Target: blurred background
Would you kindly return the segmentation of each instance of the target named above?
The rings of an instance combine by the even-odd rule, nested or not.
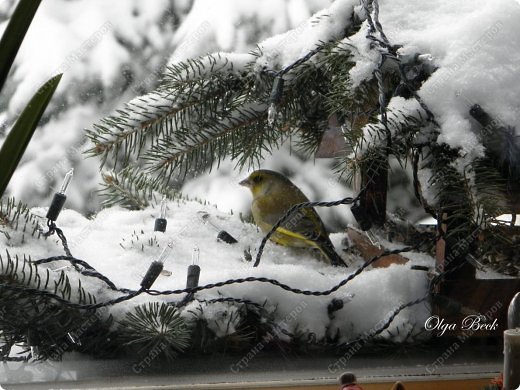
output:
[[[332,0],[259,0],[252,2],[237,0],[153,0],[45,0],[40,7],[19,52],[10,76],[0,99],[0,145],[21,110],[39,86],[54,74],[64,72],[63,79],[8,188],[8,194],[33,206],[47,206],[66,173],[71,167],[75,168],[74,185],[69,189],[67,206],[89,216],[94,214],[101,208],[101,200],[96,191],[100,188],[101,176],[99,160],[85,157],[83,152],[91,146],[85,137],[85,130],[133,98],[153,90],[159,84],[165,65],[185,59],[219,51],[232,52],[247,52],[264,39],[296,27],[314,13],[331,4]],[[261,163],[261,167],[280,171],[287,175],[313,200],[334,200],[352,194],[352,189],[339,180],[333,169],[334,159],[309,159],[295,152],[288,141]],[[236,168],[233,161],[226,160],[211,171],[178,183],[179,189],[189,197],[202,199],[214,204],[224,211],[249,213],[251,198],[247,190],[236,184],[248,174]],[[388,209],[415,222],[422,216],[422,210],[414,201],[409,170],[394,163],[392,167]],[[339,230],[352,220],[349,207],[320,209],[320,213],[331,230]],[[16,0],[3,0],[0,4],[0,34],[14,8]]]

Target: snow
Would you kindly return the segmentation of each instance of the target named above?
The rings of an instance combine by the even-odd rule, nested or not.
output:
[[[349,25],[350,17],[353,11],[354,6],[358,4],[358,0],[337,0],[330,7],[319,12],[314,15],[305,22],[283,34],[276,35],[260,43],[259,48],[263,55],[257,59],[257,70],[265,68],[273,70],[283,68],[291,64],[308,53],[321,43],[339,39],[343,36],[345,30]]]
[[[176,80],[196,80],[209,74],[218,72],[240,74],[246,72],[251,65],[255,72],[261,72],[265,70],[277,70],[288,66],[317,47],[320,43],[336,40],[342,37],[346,29],[350,24],[352,12],[357,0],[338,0],[332,4],[330,8],[322,10],[292,30],[269,38],[259,44],[255,52],[244,54],[220,52],[197,58],[197,66],[176,66],[179,58],[177,51],[170,60],[170,64],[174,66],[171,77]],[[189,41],[209,31],[208,21],[200,22],[196,20],[191,24],[200,26],[185,37]],[[194,4],[194,14],[202,17],[202,12],[195,12],[198,6],[204,7],[205,11],[210,14],[214,12],[217,3],[209,3],[203,0]],[[243,3],[239,4],[233,1],[218,2],[218,7],[226,9],[232,4],[239,9],[251,9]],[[255,104],[259,111],[265,111],[267,102]],[[250,108],[248,103],[240,109],[246,111]],[[217,32],[217,41],[222,31]],[[224,37],[228,30],[224,29]]]
[[[210,0],[196,0],[185,20],[176,31],[172,41],[177,48],[170,59],[169,64],[213,52],[217,49],[224,52],[245,52],[251,49],[256,43],[258,30],[268,29],[271,35],[283,33],[305,21],[311,14],[329,5],[331,1],[325,0],[316,0],[312,1],[296,0],[283,1],[275,0],[257,0],[253,8],[250,3],[239,0],[222,0],[217,2]]]
[[[69,197],[70,207],[87,214],[100,210],[100,199],[90,195],[100,187],[99,161],[95,159],[85,159],[82,152],[91,146],[86,142],[84,129],[90,127],[117,106],[141,93],[143,88],[151,88],[157,83],[158,71],[166,61],[164,51],[171,52],[169,37],[173,32],[172,16],[171,2],[164,0],[155,1],[151,4],[138,0],[118,0],[108,2],[96,0],[82,1],[48,0],[41,4],[20,49],[0,99],[0,145],[3,137],[37,88],[53,75],[60,72],[65,74],[8,188],[9,194],[34,206],[48,204],[53,194],[54,184],[60,181],[66,171],[73,166],[82,178],[81,183]],[[179,22],[183,15],[180,10],[175,16]],[[4,21],[0,26],[0,30],[6,27]]]
[[[509,0],[490,2],[484,0],[456,2],[437,0],[428,2],[397,0],[399,1],[380,0],[380,21],[391,43],[402,45],[400,55],[425,54],[424,58],[438,68],[417,92],[433,113],[440,126],[439,142],[461,149],[461,156],[454,165],[460,172],[464,172],[472,161],[484,155],[484,149],[479,136],[479,125],[469,116],[469,109],[474,104],[480,104],[491,116],[508,125],[518,127],[520,123],[517,113],[519,108],[516,102],[520,101],[520,85],[517,77],[520,52],[520,40],[516,39],[517,21],[520,16],[520,8],[518,4]],[[263,55],[256,60],[256,69],[279,69],[290,64],[314,48],[320,42],[341,37],[342,30],[349,23],[345,21],[353,10],[363,19],[365,14],[356,1],[337,0],[328,8],[318,13],[288,32],[269,38],[258,45]],[[353,57],[357,64],[350,71],[353,87],[372,77],[380,56],[377,51],[370,48],[370,42],[366,37],[368,26],[366,20],[360,31],[344,40],[353,50]],[[393,97],[388,103],[388,111],[414,117],[421,111],[418,103],[413,99],[406,100],[400,97]],[[430,170],[418,172],[425,199],[431,204],[436,204],[436,190],[429,186]],[[229,207],[228,191],[222,192],[222,200],[215,195],[221,187],[219,180],[207,193],[210,200],[225,209]],[[205,179],[197,179],[183,187],[186,192],[200,195],[200,187],[210,188],[212,183],[208,178],[203,186],[198,185]],[[375,140],[367,127],[365,131],[367,141],[380,142]],[[240,69],[244,64],[241,60],[233,70]],[[271,159],[267,159],[263,164],[269,166]],[[230,59],[229,53],[221,54]]]
[[[290,148],[286,145],[278,150],[274,150],[272,155],[263,163],[262,168],[283,172],[295,172],[290,178],[307,196],[311,201],[329,201],[355,195],[344,183],[338,181],[337,177],[330,168],[330,162],[323,160],[302,160],[296,155],[290,155],[286,150]],[[188,181],[183,186],[181,191],[188,196],[206,200],[210,203],[216,205],[221,211],[249,214],[251,200],[249,191],[235,184],[249,175],[247,169],[238,169],[235,163],[225,159],[217,169]],[[350,206],[344,205],[333,208],[318,208],[317,210],[331,231],[348,225],[356,222],[350,211]]]
[[[508,223],[510,224],[512,220],[512,215],[510,214],[505,214],[498,216],[495,218],[496,220],[504,223]],[[514,225],[516,226],[520,226],[520,216],[516,215],[516,219]]]
[[[398,1],[381,1],[380,18],[391,42],[416,47],[419,53],[430,53],[439,69],[426,81],[418,93],[433,112],[441,127],[439,141],[462,149],[463,160],[460,164],[461,171],[466,163],[483,155],[483,148],[476,135],[477,126],[469,115],[469,108],[474,104],[479,104],[493,117],[518,128],[520,124],[520,118],[510,106],[519,101],[520,95],[517,75],[520,56],[520,41],[517,37],[518,26],[517,21],[520,16],[520,6],[511,0],[487,1],[464,1],[455,3],[445,0],[427,2],[396,0]]]
[[[123,46],[122,40],[129,42],[136,46],[141,45],[147,37],[140,31],[156,29],[156,21],[169,3],[165,0],[156,1],[153,7],[148,7],[139,1],[116,0],[109,3],[98,0],[67,2],[63,0],[55,0],[42,3],[20,49],[12,77],[17,84],[16,90],[9,102],[9,112],[15,112],[23,107],[37,87],[53,75],[61,71],[66,72],[57,92],[63,94],[68,88],[72,88],[78,83],[83,83],[90,78],[99,78],[105,87],[113,87],[121,70],[121,64],[131,63],[132,58],[127,48]],[[131,17],[117,18],[122,15],[134,15]]]
[[[218,51],[233,52],[233,61],[244,58],[243,64],[251,59],[247,52],[263,39],[303,25],[308,17],[331,4],[331,0],[257,0],[254,7],[240,0],[216,2],[183,0],[172,3],[168,1],[117,0],[108,4],[104,1],[78,0],[73,2],[62,0],[46,0],[41,6],[16,59],[12,77],[8,81],[0,98],[0,145],[5,131],[9,129],[19,110],[41,83],[57,71],[65,73],[41,125],[37,131],[8,188],[8,194],[33,206],[49,204],[53,194],[53,187],[70,167],[74,167],[78,175],[84,175],[81,192],[69,194],[69,207],[88,215],[101,209],[99,196],[88,196],[99,188],[99,160],[85,159],[79,152],[71,159],[69,151],[83,145],[82,150],[88,149],[90,144],[84,141],[84,131],[127,101],[142,102],[135,96],[151,91],[161,77],[169,58],[174,62]],[[184,186],[195,191],[187,196],[205,197],[199,190],[205,187],[212,203],[223,204],[221,209],[247,213],[247,194],[230,186],[222,191],[222,198],[218,199],[220,184],[213,181],[215,170],[210,174],[198,176],[192,186],[187,179]],[[308,195],[324,199],[329,197],[324,189],[329,187],[331,163],[321,160],[313,169],[322,173],[313,175],[312,192]],[[298,173],[302,165],[299,155],[294,154],[281,160],[267,156],[265,165],[276,166],[281,170]],[[339,228],[338,221],[348,220],[349,211],[327,210],[324,214],[329,225]],[[0,4],[0,11],[7,12],[15,2],[6,0]],[[236,199],[240,209],[226,199]],[[222,31],[235,31],[224,37]],[[334,197],[341,186],[336,183]],[[128,76],[132,76],[132,83],[128,86]],[[222,165],[235,166],[231,161]],[[0,23],[0,32],[6,24]],[[113,169],[108,162],[106,169]],[[10,99],[16,94],[16,102]]]
[[[63,210],[57,224],[65,233],[73,255],[86,261],[120,287],[137,289],[151,262],[156,259],[169,241],[173,240],[173,248],[165,263],[165,269],[172,272],[171,276],[160,275],[152,289],[163,290],[181,289],[185,287],[187,267],[192,263],[193,248],[199,248],[200,285],[249,276],[273,278],[292,287],[307,290],[326,290],[337,284],[355,270],[354,266],[347,269],[328,266],[307,250],[297,250],[268,243],[259,267],[255,268],[244,257],[244,250],[250,250],[254,258],[263,235],[255,225],[241,222],[239,216],[218,211],[215,207],[192,201],[179,200],[168,202],[168,224],[166,233],[153,232],[154,219],[159,214],[159,204],[140,211],[129,211],[117,207],[103,210],[91,220],[72,210]],[[385,269],[369,269],[330,296],[317,297],[294,294],[267,283],[244,283],[201,291],[195,297],[202,299],[213,299],[221,296],[248,299],[266,306],[279,326],[290,332],[309,332],[321,339],[339,330],[343,342],[368,331],[395,309],[398,302],[405,303],[425,295],[429,289],[426,273],[411,270],[409,265],[391,265]],[[33,260],[61,254],[62,248],[55,235],[46,240],[27,237],[22,245],[21,232],[10,231],[11,240],[1,235],[0,245],[6,246],[11,255],[30,255]],[[382,337],[402,341],[395,331],[415,324],[417,332],[428,313],[423,308],[404,311],[400,314],[389,329],[395,337],[384,331]],[[230,308],[228,304],[209,305],[192,302],[182,314],[191,319],[193,309],[200,306],[204,317],[224,336],[222,313]],[[150,296],[143,294],[129,301],[111,307],[107,313],[120,320],[135,305],[150,301],[177,301],[183,296]],[[98,279],[82,277],[82,285],[97,296],[98,302],[113,298],[120,294],[107,289]],[[332,321],[327,314],[327,307],[333,298],[343,299],[346,307],[336,312]],[[240,242],[232,245],[217,241],[216,237],[219,230],[225,230]],[[52,273],[58,279],[65,262],[56,262],[39,266],[57,271]],[[66,270],[73,286],[77,286],[77,274],[70,265]],[[46,208],[36,208],[31,211],[42,218],[46,213]],[[343,255],[350,264],[360,265],[360,259]],[[204,223],[200,217],[201,212],[209,213],[210,223]],[[341,234],[331,236],[339,251]],[[224,334],[233,333],[232,325]]]
[[[48,196],[49,188],[54,192],[58,189],[65,174],[71,167],[75,167],[76,180],[68,195],[69,206],[78,209],[82,209],[87,212],[93,212],[99,205],[101,199],[92,197],[93,190],[101,180],[98,167],[84,158],[83,152],[91,147],[80,130],[84,124],[94,113],[96,108],[90,105],[83,105],[71,109],[53,121],[42,126],[34,133],[33,140],[28,146],[16,173],[12,178],[10,184],[11,194],[15,195],[18,200],[30,203],[44,205],[49,203]],[[83,206],[88,201],[90,207],[85,210]]]
[[[39,85],[59,71],[65,72],[46,123],[41,125],[10,185],[10,193],[34,205],[48,205],[49,189],[55,188],[72,165],[79,178],[69,191],[68,206],[88,213],[100,208],[97,196],[90,196],[99,181],[98,160],[83,160],[80,152],[88,147],[81,130],[109,112],[123,100],[142,92],[137,86],[122,88],[128,82],[121,69],[129,70],[138,84],[149,90],[167,59],[173,64],[190,57],[222,50],[222,63],[230,59],[237,73],[254,57],[246,52],[267,35],[275,35],[259,44],[264,55],[257,59],[257,68],[278,69],[291,63],[322,41],[340,38],[351,11],[363,15],[357,0],[337,0],[329,8],[306,20],[315,11],[329,5],[330,1],[268,0],[252,4],[237,0],[196,0],[191,10],[185,0],[180,6],[187,15],[175,33],[172,26],[160,27],[168,1],[145,2],[136,0],[88,1],[50,0],[43,2],[17,58],[0,117],[2,130],[6,121],[13,119]],[[237,214],[249,211],[249,193],[234,184],[248,174],[226,159],[216,170],[184,183],[182,190],[188,195],[203,198],[217,205],[219,209],[193,202],[171,202],[167,234],[150,232],[158,208],[132,212],[115,208],[100,211],[93,220],[69,209],[60,214],[59,224],[68,236],[73,253],[104,273],[119,286],[137,288],[148,266],[172,237],[176,246],[165,267],[173,272],[171,277],[161,276],[153,287],[159,289],[183,288],[193,247],[200,247],[201,284],[248,276],[267,276],[298,288],[321,290],[333,286],[355,269],[338,269],[324,265],[307,253],[269,244],[259,269],[242,259],[245,248],[255,252],[262,237],[255,226],[241,223]],[[402,53],[428,53],[438,70],[417,91],[440,123],[439,141],[461,149],[463,155],[456,165],[461,172],[472,160],[483,155],[477,124],[469,115],[469,107],[478,103],[493,117],[516,128],[520,127],[518,66],[520,62],[519,3],[509,0],[466,0],[455,2],[447,0],[380,0],[380,21],[391,43],[403,45]],[[424,295],[428,289],[424,273],[410,270],[410,264],[367,270],[341,290],[327,297],[309,297],[291,294],[269,284],[251,283],[203,291],[196,295],[207,300],[221,295],[247,298],[260,303],[267,299],[277,322],[283,322],[289,331],[297,329],[313,333],[319,338],[340,328],[342,341],[370,330],[400,304]],[[296,154],[289,155],[287,145],[262,162],[262,168],[291,172],[291,179],[313,200],[334,200],[352,193],[336,180],[327,161],[304,161]],[[356,63],[350,72],[354,86],[371,77],[380,55],[368,46],[366,21],[360,32],[344,41],[356,49],[352,52]],[[62,253],[57,239],[22,241],[20,234],[14,233],[9,241],[2,235],[0,241],[13,254],[31,254],[34,259]],[[428,311],[423,306],[402,312],[384,337],[402,340],[404,333],[395,330],[422,323]],[[347,206],[317,210],[328,223],[340,228],[354,221]],[[210,213],[214,222],[240,240],[233,246],[215,241],[216,231],[208,224],[202,224],[196,212],[203,210]],[[388,102],[389,110],[415,115],[418,103],[395,97]],[[426,168],[418,173],[424,195],[429,204],[435,204],[435,189],[428,188],[431,172]],[[110,309],[117,319],[134,306],[151,298],[144,295]],[[349,301],[329,320],[326,308],[333,296]],[[83,283],[102,299],[114,296],[113,292],[104,290],[94,279]],[[218,317],[228,305],[218,305],[203,313],[219,329]],[[305,307],[293,321],[283,321],[305,302]],[[330,236],[339,251],[343,234]],[[428,264],[431,259],[413,255],[413,262]],[[34,209],[35,214],[45,215],[45,209]],[[167,302],[173,297],[153,297]]]
[[[105,115],[126,98],[133,98],[141,87],[149,89],[161,74],[163,62],[170,56],[173,62],[219,50],[236,63],[236,69],[240,69],[251,57],[245,53],[264,37],[275,35],[259,44],[265,53],[258,63],[275,67],[285,65],[316,45],[319,41],[337,37],[340,32],[339,26],[349,23],[342,19],[353,7],[359,16],[363,16],[362,8],[355,1],[339,0],[330,5],[330,1],[321,0],[259,1],[253,7],[238,0],[228,0],[216,3],[208,0],[196,0],[192,7],[185,1],[175,7],[181,19],[176,31],[165,13],[169,2],[161,1],[149,6],[147,2],[137,0],[106,3],[100,0],[67,2],[63,0],[48,0],[41,5],[17,58],[10,83],[6,87],[9,97],[7,110],[0,114],[2,128],[11,122],[36,88],[58,70],[66,73],[48,112],[61,112],[51,118],[50,127],[56,128],[56,132],[75,132],[77,137],[53,138],[50,131],[35,137],[9,189],[11,194],[34,205],[47,203],[52,193],[49,189],[33,185],[26,177],[42,177],[61,160],[46,152],[48,159],[42,159],[35,151],[44,149],[53,141],[60,150],[74,146],[84,134],[80,131]],[[489,2],[482,0],[453,2],[446,0],[422,1],[380,0],[380,21],[391,43],[404,45],[402,53],[429,53],[438,69],[420,89],[419,94],[434,113],[441,127],[440,140],[462,148],[463,156],[456,166],[461,170],[474,158],[482,155],[483,149],[477,136],[478,125],[469,117],[468,111],[471,104],[478,103],[491,115],[506,124],[518,127],[519,93],[517,71],[520,54],[516,22],[520,12],[518,3],[508,0]],[[371,76],[379,57],[377,52],[369,49],[365,22],[360,32],[345,41],[355,48],[353,55],[358,64],[350,71],[354,86]],[[75,200],[73,206],[85,213],[99,208],[99,202],[92,198]],[[130,67],[136,81],[124,94],[119,93],[126,81],[120,70]],[[67,163],[90,172],[96,169],[97,161],[77,159]],[[409,102],[403,107],[396,97],[389,102],[390,109],[404,109],[404,113],[413,113],[417,107]],[[420,173],[425,197],[429,200],[435,199],[434,190],[427,190],[428,172]],[[89,99],[90,114],[84,115],[77,108],[85,97]],[[96,178],[85,184],[86,192],[93,192],[100,181]],[[286,160],[292,167],[299,168],[298,156]],[[281,165],[268,156],[264,164]],[[313,13],[327,6],[332,7],[308,19]],[[101,98],[105,101],[102,107],[91,101]],[[209,176],[203,187],[211,188],[212,184]],[[52,180],[59,181],[67,166]],[[67,106],[53,106],[64,98]],[[330,170],[330,165],[323,163],[322,173]],[[67,124],[72,121],[78,124],[72,130]],[[186,183],[186,189],[199,187]],[[210,201],[219,204],[215,194]],[[334,215],[335,220],[344,217],[339,213]],[[13,4],[6,3],[4,13]],[[217,194],[217,186],[208,193]],[[322,14],[321,23],[314,22]],[[246,204],[243,197],[238,203]]]
[[[433,1],[381,0],[379,19],[391,44],[403,45],[399,52],[405,55],[417,53],[431,56],[431,62],[437,69],[417,92],[433,113],[440,126],[439,142],[461,150],[461,156],[454,164],[461,174],[473,160],[484,155],[484,148],[479,137],[480,126],[469,116],[469,110],[473,104],[480,104],[486,112],[503,124],[519,127],[518,104],[520,97],[520,86],[517,78],[520,48],[517,20],[520,16],[520,5],[510,0],[489,1],[459,1],[437,0]],[[353,87],[359,85],[364,81],[372,78],[380,57],[377,51],[372,49],[367,39],[368,23],[365,21],[360,31],[344,41],[354,48],[353,57],[356,63],[350,72]],[[399,112],[408,115],[416,115],[418,106],[410,103],[404,107],[400,97],[393,97],[388,103],[389,112]],[[435,189],[428,188],[429,171],[420,175],[424,196],[435,205]],[[378,143],[370,133],[370,129],[366,126],[365,133],[367,140]],[[363,12],[360,6],[355,10],[362,18]]]

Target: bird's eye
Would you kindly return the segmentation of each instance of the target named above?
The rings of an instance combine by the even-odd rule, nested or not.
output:
[[[258,183],[262,180],[262,177],[260,176],[256,176],[252,178],[253,182]]]

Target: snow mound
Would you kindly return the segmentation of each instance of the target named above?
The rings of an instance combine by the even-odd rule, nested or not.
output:
[[[336,268],[323,263],[310,252],[279,246],[272,243],[267,244],[259,267],[255,268],[244,257],[244,250],[250,250],[254,259],[263,236],[253,224],[243,223],[239,216],[220,212],[216,208],[193,201],[178,200],[168,202],[168,224],[166,233],[153,232],[154,220],[159,216],[159,207],[150,207],[141,211],[112,208],[103,210],[93,219],[87,219],[73,210],[63,210],[57,223],[67,237],[73,256],[86,261],[118,286],[137,290],[151,262],[156,260],[169,241],[173,241],[173,248],[164,266],[172,276],[160,275],[153,286],[155,290],[185,289],[187,268],[192,262],[193,249],[198,247],[200,255],[198,262],[201,268],[199,285],[246,277],[265,277],[275,279],[294,288],[317,291],[328,290],[354,272],[356,268]],[[324,296],[310,296],[289,292],[271,284],[256,282],[234,284],[198,292],[196,298],[203,300],[225,297],[247,299],[271,309],[275,324],[289,332],[312,334],[319,340],[339,334],[341,342],[372,332],[402,304],[424,296],[428,290],[427,273],[411,270],[409,265],[391,265],[384,269],[368,269],[332,294]],[[25,237],[22,244],[21,233],[12,231],[9,240],[0,235],[0,244],[6,244],[11,255],[30,255],[33,260],[62,254],[61,242],[54,236],[46,240]],[[400,313],[382,337],[402,342],[406,329],[418,331],[430,312],[424,305],[417,305]],[[142,294],[136,298],[110,307],[109,312],[118,320],[136,305],[151,301],[177,301],[183,298],[185,294],[153,296]],[[107,289],[104,283],[95,278],[82,277],[82,286],[96,295],[98,303],[121,294]],[[206,320],[214,321],[215,328],[223,309],[209,304],[203,314]],[[238,243],[232,245],[216,240],[219,230],[225,230],[237,239]],[[333,299],[341,299],[345,306],[329,316],[327,308]],[[56,262],[41,266],[56,270],[66,266],[67,262]],[[73,287],[76,271],[70,266],[66,270]],[[33,214],[44,217],[46,209],[32,209]],[[335,234],[331,238],[337,247],[343,235]],[[342,255],[348,262],[353,263],[359,260]],[[184,313],[188,316],[189,305]],[[226,332],[233,332],[232,326]]]

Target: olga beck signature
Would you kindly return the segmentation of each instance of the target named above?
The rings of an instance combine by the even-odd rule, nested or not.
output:
[[[491,322],[487,322],[486,316],[482,315],[468,315],[460,322],[460,329],[463,331],[474,331],[472,332],[483,330],[492,331],[498,329],[498,321],[496,318]],[[455,323],[448,323],[442,318],[436,315],[435,315],[428,318],[425,322],[425,329],[428,331],[437,331],[436,335],[439,337],[444,335],[446,331],[454,331],[458,329],[459,324]]]

